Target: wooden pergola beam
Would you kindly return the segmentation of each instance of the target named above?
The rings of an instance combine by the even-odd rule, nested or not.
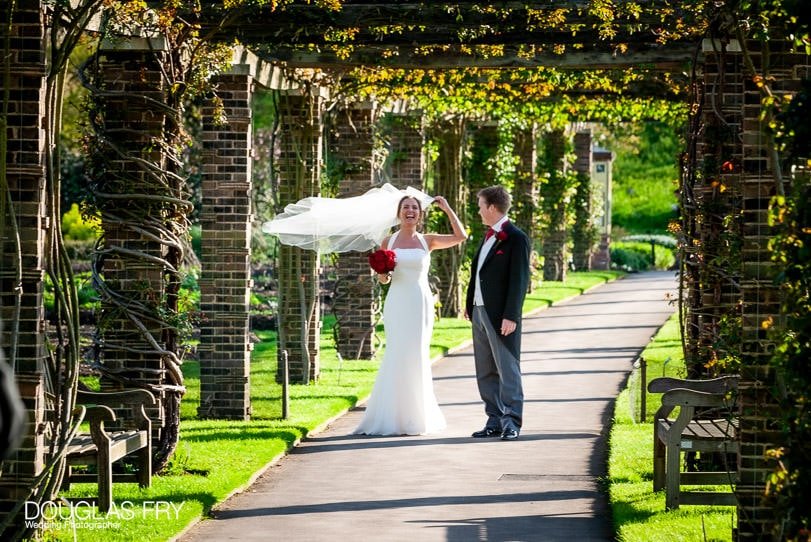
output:
[[[259,56],[269,61],[283,62],[292,67],[344,67],[371,65],[400,68],[448,69],[473,67],[482,68],[529,68],[548,67],[577,70],[597,70],[639,67],[660,71],[682,71],[695,52],[695,43],[679,43],[658,47],[633,48],[623,53],[601,50],[568,50],[563,54],[544,52],[529,54],[512,45],[505,46],[500,56],[487,56],[460,51],[457,47],[449,47],[426,54],[416,48],[358,47],[342,52],[325,49],[304,50],[300,48],[277,46],[257,46],[254,50]]]

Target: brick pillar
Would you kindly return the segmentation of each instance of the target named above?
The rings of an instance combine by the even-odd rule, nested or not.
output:
[[[591,269],[591,253],[595,239],[595,227],[593,223],[591,164],[592,152],[591,153],[592,138],[591,129],[577,132],[574,136],[575,161],[573,168],[576,174],[576,182],[574,200],[574,207],[575,221],[572,227],[573,249],[573,261],[575,269],[579,271],[586,271]]]
[[[738,497],[738,540],[776,539],[781,527],[777,522],[773,507],[764,502],[767,479],[773,468],[764,456],[765,450],[779,448],[784,444],[780,421],[782,417],[774,389],[781,387],[770,360],[775,345],[763,322],[770,320],[780,323],[780,295],[775,279],[779,269],[771,260],[768,240],[775,232],[768,222],[768,209],[771,198],[778,193],[773,170],[780,165],[774,163],[767,144],[768,127],[761,117],[761,91],[750,77],[744,77],[742,107],[742,164],[741,187],[743,217],[741,267],[742,316],[741,345],[741,381],[739,387],[741,453],[739,459],[740,480],[736,489]],[[747,46],[758,73],[768,72],[775,82],[770,85],[778,100],[800,88],[802,78],[807,72],[807,56],[789,54],[787,42],[769,42],[769,52],[763,51],[761,43],[751,42]]]
[[[10,74],[7,123],[5,127],[8,141],[4,159],[8,193],[0,194],[0,320],[0,345],[13,372],[28,415],[24,440],[20,448],[5,461],[0,479],[0,523],[4,520],[16,503],[25,500],[35,478],[43,471],[46,451],[43,431],[46,418],[44,369],[46,335],[46,325],[42,299],[45,262],[44,241],[49,224],[46,210],[45,149],[45,30],[40,0],[18,0],[12,16],[10,56],[0,62],[1,69],[5,70],[7,60]],[[7,27],[7,11],[4,6],[0,11],[0,26]],[[9,533],[0,532],[0,539],[6,539]],[[19,524],[9,527],[17,530]]]
[[[251,344],[249,340],[250,261],[251,203],[251,155],[252,139],[250,103],[253,79],[246,65],[236,65],[229,73],[217,76],[217,94],[222,101],[226,123],[216,123],[213,103],[204,109],[203,143],[204,155],[201,220],[202,232],[202,267],[200,280],[202,323],[199,349],[201,397],[198,413],[201,417],[236,419],[250,419],[250,356]]]
[[[333,302],[333,310],[337,319],[338,352],[346,359],[370,359],[375,353],[373,334],[377,317],[373,308],[376,303],[375,284],[366,253],[349,252],[339,254],[336,271],[337,278]],[[357,195],[369,189],[372,183],[373,123],[373,111],[370,104],[352,104],[338,112],[335,118],[335,126],[330,143],[331,159],[340,163],[343,174],[339,182],[339,196]],[[392,209],[392,215],[396,214],[396,209]]]
[[[566,141],[563,129],[557,129],[546,133],[544,140],[544,164],[546,177],[541,187],[541,195],[544,201],[545,218],[547,222],[543,236],[543,255],[544,259],[543,280],[561,281],[565,280],[568,262],[568,257],[566,248],[567,234],[567,228],[568,184],[565,178],[565,159]]]
[[[287,350],[290,373],[290,382],[305,384],[318,379],[320,368],[320,346],[321,316],[319,292],[319,258],[318,253],[280,244],[279,249],[278,282],[279,351],[277,378],[281,378],[283,365],[282,351]],[[280,95],[279,122],[279,134],[274,155],[274,169],[279,181],[279,203],[281,207],[307,197],[320,195],[322,100],[319,96],[294,91]]]
[[[101,193],[97,197],[104,236],[96,261],[101,265],[105,285],[112,293],[108,296],[102,295],[102,307],[98,322],[100,341],[99,353],[106,373],[101,380],[102,390],[112,390],[139,385],[158,391],[168,380],[164,373],[169,368],[165,353],[158,351],[145,333],[135,325],[114,300],[127,299],[126,305],[143,306],[143,316],[135,316],[155,340],[160,348],[168,351],[171,347],[164,340],[163,327],[149,316],[156,315],[166,290],[166,265],[159,261],[169,257],[169,245],[141,231],[141,225],[134,227],[119,220],[134,211],[158,220],[166,219],[166,209],[150,197],[153,186],[162,195],[162,189],[151,183],[144,164],[169,166],[161,146],[152,142],[166,135],[167,116],[161,105],[169,100],[161,68],[168,50],[163,39],[135,39],[104,42],[100,48],[100,76],[107,92],[97,99],[104,114],[105,138],[99,142],[94,160],[103,165],[95,170],[93,181]],[[153,443],[163,442],[165,392],[157,393],[158,407],[148,410],[153,429]],[[130,251],[147,254],[149,259],[132,255]]]
[[[403,189],[409,186],[422,189],[424,183],[423,174],[425,169],[423,148],[424,144],[424,136],[421,124],[422,118],[420,113],[396,114],[390,113],[385,116],[385,123],[388,129],[389,142],[387,159],[384,167],[387,177],[393,185]]]

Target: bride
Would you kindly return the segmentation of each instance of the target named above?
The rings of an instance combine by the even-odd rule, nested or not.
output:
[[[424,215],[420,199],[407,195],[400,200],[396,210],[400,226],[396,232],[382,241],[381,246],[396,253],[396,264],[392,273],[378,275],[379,282],[390,285],[384,306],[385,351],[363,419],[353,433],[372,435],[412,435],[436,432],[445,428],[445,421],[434,394],[432,381],[429,348],[434,318],[433,298],[428,281],[431,251],[457,246],[467,238],[463,224],[442,196],[435,197],[434,202],[447,215],[453,230],[452,234],[423,234],[419,231]]]
[[[432,197],[411,187],[401,191],[388,183],[355,197],[343,198],[309,197],[287,206],[282,214],[263,225],[263,231],[277,236],[282,243],[324,253],[368,250],[378,246],[396,252],[396,264],[392,273],[377,275],[381,283],[391,283],[384,306],[384,325],[387,345],[363,419],[354,434],[383,435],[420,434],[439,431],[444,428],[445,422],[434,395],[431,374],[429,347],[433,326],[434,307],[428,280],[431,251],[457,246],[467,238],[464,227],[443,196]],[[453,234],[420,234],[424,213],[423,208],[433,202],[448,216]],[[387,237],[387,233],[399,223],[399,230]]]

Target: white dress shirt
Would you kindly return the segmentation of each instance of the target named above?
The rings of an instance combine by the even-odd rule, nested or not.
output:
[[[479,276],[479,272],[490,250],[496,242],[497,234],[508,220],[506,215],[492,226],[495,234],[485,241],[482,247],[478,258],[476,272],[476,279],[474,285],[474,306],[482,306],[484,305]]]

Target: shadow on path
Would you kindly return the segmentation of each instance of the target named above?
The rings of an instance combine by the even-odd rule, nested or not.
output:
[[[435,390],[449,427],[442,434],[404,437],[368,437],[351,435],[364,409],[353,409],[321,433],[308,438],[276,465],[269,468],[250,488],[216,508],[214,520],[201,522],[180,539],[185,541],[282,539],[292,541],[348,540],[437,541],[612,541],[609,505],[598,481],[606,475],[607,433],[616,398],[642,349],[674,310],[667,300],[677,291],[673,272],[635,274],[592,290],[580,297],[532,314],[523,321],[522,360],[525,399],[524,422],[519,440],[471,439],[470,433],[484,426],[485,417],[476,386],[471,347],[445,357],[433,366]]]

